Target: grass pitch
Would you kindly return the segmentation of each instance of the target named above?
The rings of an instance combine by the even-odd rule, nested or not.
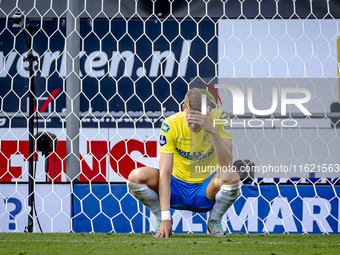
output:
[[[152,234],[90,234],[86,233],[76,234],[54,233],[0,233],[0,254],[15,254],[19,255],[36,254],[135,254],[202,254],[206,255],[217,254],[312,254],[340,254],[340,235],[311,235],[277,234],[228,234],[226,238],[212,238],[208,235],[198,234],[173,234],[173,238],[169,239],[152,238]]]

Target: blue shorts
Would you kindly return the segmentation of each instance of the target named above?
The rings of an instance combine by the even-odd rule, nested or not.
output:
[[[195,212],[207,212],[211,210],[216,201],[209,200],[206,196],[206,190],[208,185],[216,173],[215,172],[201,183],[188,183],[177,178],[171,175],[171,189],[170,208],[178,210],[187,210]]]

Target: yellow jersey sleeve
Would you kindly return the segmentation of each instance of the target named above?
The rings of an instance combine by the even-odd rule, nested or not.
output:
[[[169,119],[165,119],[162,124],[161,127],[160,131],[159,144],[159,152],[162,153],[174,153],[176,152],[175,139],[175,134],[176,132],[174,128],[172,127],[171,127]]]

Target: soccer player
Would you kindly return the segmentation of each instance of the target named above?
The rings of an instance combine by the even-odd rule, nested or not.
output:
[[[230,119],[226,111],[219,109],[210,110],[210,96],[203,90],[195,88],[188,91],[184,99],[183,111],[166,118],[161,127],[159,143],[159,170],[151,167],[144,167],[133,170],[128,177],[128,186],[132,194],[147,207],[155,216],[157,222],[154,237],[172,237],[172,220],[170,214],[170,208],[181,210],[189,210],[195,212],[211,212],[207,223],[207,227],[212,237],[225,237],[221,222],[223,216],[239,195],[241,185],[240,178],[237,172],[232,170],[232,133],[229,125]],[[203,94],[207,100],[207,113],[203,115],[201,111]]]

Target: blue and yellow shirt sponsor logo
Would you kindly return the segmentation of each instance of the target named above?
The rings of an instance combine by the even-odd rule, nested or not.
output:
[[[229,116],[227,112],[225,111],[223,111],[220,117],[220,119],[227,119]]]
[[[214,151],[214,149],[213,149],[207,153],[203,154],[204,152],[204,150],[199,151],[195,152],[187,152],[180,149],[177,149],[179,155],[188,160],[194,161],[198,161],[209,157],[209,156],[213,155]]]
[[[163,122],[162,127],[161,125],[161,130],[166,133],[168,133],[170,129],[169,125]]]

